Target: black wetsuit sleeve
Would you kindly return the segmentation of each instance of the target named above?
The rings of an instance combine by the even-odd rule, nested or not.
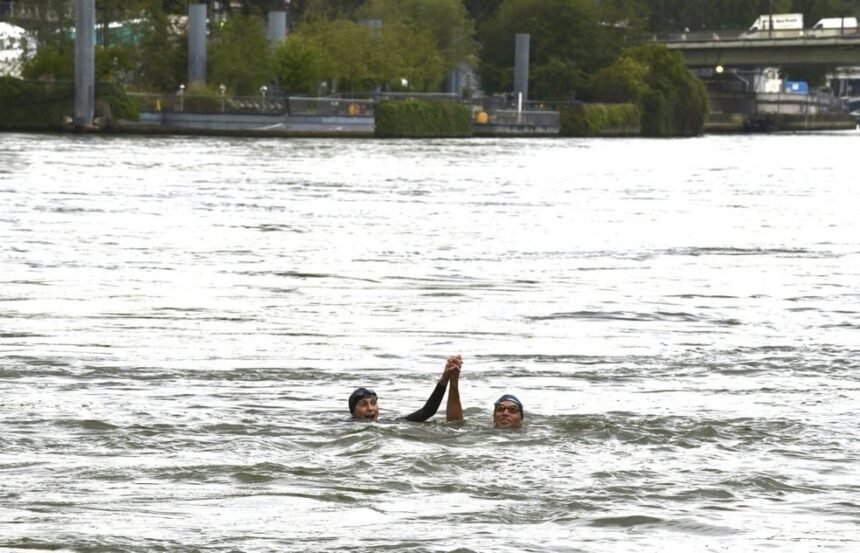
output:
[[[420,422],[425,421],[436,414],[444,396],[446,388],[446,384],[438,383],[423,407],[420,409],[404,417],[405,420],[416,422]]]

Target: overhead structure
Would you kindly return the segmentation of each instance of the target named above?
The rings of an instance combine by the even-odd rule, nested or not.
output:
[[[271,45],[274,47],[282,43],[286,39],[287,31],[287,15],[286,11],[273,10],[268,13],[268,24],[267,35]]]
[[[94,118],[95,104],[95,62],[94,58],[95,52],[94,36],[95,32],[95,0],[75,0],[75,75],[74,116],[73,121],[76,128],[84,129],[92,126]]]
[[[528,90],[530,35],[526,33],[518,33],[515,37],[515,61],[514,84],[514,94],[520,96],[522,102],[527,101],[528,95]]]
[[[206,41],[207,25],[207,4],[193,3],[188,5],[188,78],[189,86],[203,87],[206,83],[207,61]]]

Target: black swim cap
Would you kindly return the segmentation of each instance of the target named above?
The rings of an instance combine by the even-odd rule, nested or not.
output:
[[[505,394],[498,399],[494,404],[494,406],[498,406],[502,401],[508,401],[512,402],[516,404],[520,412],[521,418],[524,419],[524,412],[522,404],[519,399],[515,396],[511,394]]]
[[[365,388],[361,387],[356,389],[350,396],[348,401],[349,405],[349,411],[353,415],[355,407],[361,399],[372,398],[377,399],[377,394],[372,390]]]

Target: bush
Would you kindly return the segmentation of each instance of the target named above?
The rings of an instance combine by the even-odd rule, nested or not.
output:
[[[95,88],[96,106],[96,116],[101,115],[107,117],[110,122],[119,119],[125,119],[135,121],[139,120],[140,107],[138,102],[126,94],[124,87],[116,83],[97,83]]]
[[[561,113],[560,136],[592,137],[597,136],[631,136],[638,135],[640,131],[640,112],[637,106],[628,103],[622,104],[595,104],[582,104],[574,107],[562,108]]]
[[[64,117],[71,117],[74,113],[74,83],[67,81],[51,82],[27,81],[10,77],[0,77],[0,128],[7,130],[61,130],[64,126]],[[123,88],[115,83],[97,83],[96,88],[96,116],[106,117],[109,122],[118,118],[136,120],[140,117],[137,102],[127,96]]]
[[[626,101],[638,105],[641,111],[641,134],[648,136],[694,136],[702,133],[705,119],[709,110],[707,92],[703,83],[685,67],[682,55],[663,46],[654,44],[646,44],[627,50],[617,62],[592,76],[589,89],[596,99],[609,102]]]
[[[414,138],[437,137],[466,137],[472,135],[471,116],[470,109],[465,105],[448,101],[426,101],[410,99],[401,101],[394,100],[380,102],[375,109],[375,134],[379,137],[403,137]]]
[[[55,130],[62,127],[64,117],[74,113],[74,84],[70,82],[40,82],[26,81],[10,77],[0,77],[0,126],[7,130]]]

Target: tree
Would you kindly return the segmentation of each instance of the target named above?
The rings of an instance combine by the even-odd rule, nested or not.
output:
[[[479,25],[495,16],[503,0],[464,0],[464,4],[470,16],[477,25]]]
[[[363,5],[366,0],[303,0],[303,16],[307,21],[318,20],[350,19],[354,18]]]
[[[418,30],[430,33],[435,40],[436,46],[443,57],[445,66],[449,71],[464,63],[476,65],[477,45],[474,40],[475,34],[474,24],[461,0],[368,0],[359,12],[359,16],[369,19],[378,19],[383,21],[383,30],[389,25],[401,23],[413,26]]]
[[[299,32],[307,35],[318,44],[323,46],[326,55],[331,62],[328,78],[349,91],[367,90],[376,78],[371,72],[370,63],[375,39],[373,29],[366,25],[361,25],[353,21],[345,19],[326,20],[318,19],[304,25]]]
[[[629,56],[622,55],[615,63],[600,70],[591,76],[589,84],[590,96],[596,101],[611,103],[630,103],[641,105],[643,97],[647,89],[646,81],[649,71],[648,65]]]
[[[275,53],[275,62],[276,72],[282,89],[288,93],[301,94],[316,96],[321,82],[331,76],[332,72],[331,68],[333,64],[324,48],[311,37],[301,33],[291,33],[286,41],[278,47]]]
[[[140,89],[165,92],[176,90],[179,84],[184,82],[187,74],[188,56],[187,46],[188,42],[186,33],[178,34],[172,31],[170,22],[167,15],[160,6],[160,2],[155,1],[147,12],[147,24],[142,38],[138,48],[138,62],[136,74],[133,83]]]
[[[616,57],[621,45],[612,39],[612,31],[601,19],[601,13],[594,0],[505,0],[494,18],[479,28],[478,37],[483,46],[483,57],[479,67],[483,88],[489,92],[508,92],[513,86],[514,39],[517,33],[530,33],[530,71],[529,88],[543,100],[566,99],[585,83],[585,76],[612,62]]]
[[[708,99],[704,84],[686,68],[682,55],[676,51],[671,51],[661,45],[653,44],[645,44],[625,51],[618,63],[637,70],[641,66],[645,66],[648,70],[644,77],[644,88],[640,87],[641,94],[642,134],[649,136],[692,136],[701,134],[708,109]],[[623,60],[630,57],[630,61]]]
[[[273,56],[266,32],[265,22],[260,17],[239,15],[231,18],[212,30],[208,48],[209,56],[209,77],[212,82],[224,84],[237,95],[255,95],[261,85],[268,83],[274,75]]]
[[[387,22],[378,27],[345,19],[325,20],[317,19],[303,24],[297,33],[314,46],[311,50],[318,50],[319,60],[313,61],[308,58],[302,62],[308,73],[315,64],[328,69],[326,79],[335,81],[340,89],[351,93],[371,91],[380,87],[401,88],[403,79],[412,87],[426,89],[432,84],[438,83],[444,75],[445,67],[444,59],[436,47],[436,41],[430,32],[403,21]]]
[[[430,31],[405,22],[384,23],[381,30],[380,41],[376,49],[379,65],[374,72],[381,83],[391,88],[417,89],[425,92],[437,89],[449,65],[444,54],[437,47],[437,40]]]

